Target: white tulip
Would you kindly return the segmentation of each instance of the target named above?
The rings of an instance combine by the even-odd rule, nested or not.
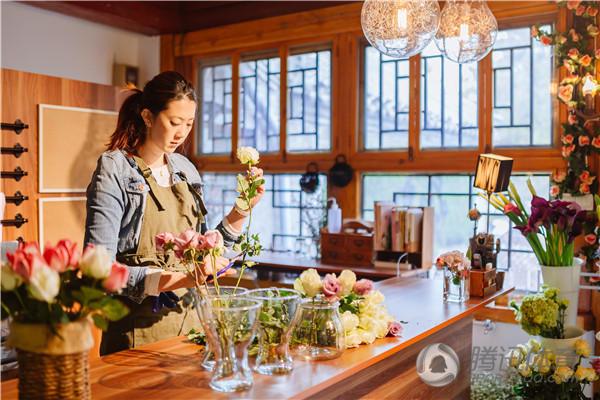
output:
[[[52,303],[59,292],[60,288],[60,277],[58,272],[44,265],[35,268],[28,287],[29,292],[34,299],[48,303]]]
[[[83,274],[98,279],[105,279],[110,275],[112,263],[112,259],[106,248],[103,246],[95,246],[92,248],[87,248],[84,252],[80,260],[80,268]]]
[[[248,164],[255,165],[259,163],[259,152],[255,148],[251,147],[240,147],[237,151],[237,157],[242,164]]]
[[[0,285],[2,291],[11,291],[15,289],[21,285],[22,281],[21,277],[13,271],[10,267],[8,263],[4,263],[6,264],[2,264],[0,271],[1,275],[0,276]]]

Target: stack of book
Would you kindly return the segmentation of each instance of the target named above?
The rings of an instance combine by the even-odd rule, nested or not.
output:
[[[375,238],[374,251],[391,251],[405,253],[415,253],[420,251],[421,245],[423,214],[423,209],[410,207],[398,206],[392,203],[386,202],[376,202],[374,211],[375,213]]]

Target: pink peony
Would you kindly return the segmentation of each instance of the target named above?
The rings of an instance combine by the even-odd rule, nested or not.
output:
[[[353,291],[357,294],[362,296],[366,295],[372,291],[373,289],[373,281],[366,279],[360,279],[354,284]]]
[[[589,245],[593,245],[596,243],[597,239],[596,235],[592,233],[585,235],[584,238],[585,242],[589,244]]]
[[[400,322],[396,321],[394,321],[389,323],[388,328],[388,336],[393,336],[397,337],[401,336],[403,329],[403,327]]]
[[[103,285],[105,289],[111,292],[118,292],[123,288],[127,286],[127,282],[129,274],[127,267],[117,262],[114,262],[111,267],[110,275],[103,281]]]
[[[204,236],[205,240],[205,246],[207,249],[211,249],[218,248],[223,246],[223,238],[220,232],[216,230],[210,230],[206,232]]]
[[[518,216],[522,215],[521,214],[521,210],[514,204],[512,203],[508,203],[504,206],[503,210],[504,214],[507,214],[512,213]]]
[[[586,135],[581,135],[583,136],[579,136],[578,140],[579,146],[586,146],[590,144],[590,137]]]
[[[338,279],[335,274],[326,274],[324,278],[322,283],[323,287],[322,291],[326,298],[330,300],[336,299],[341,292],[341,285]]]
[[[560,187],[556,185],[552,185],[550,189],[550,196],[556,198],[560,193]]]
[[[172,233],[168,232],[164,232],[157,234],[155,237],[155,241],[156,249],[159,251],[163,251],[167,250],[175,244],[175,237]]]

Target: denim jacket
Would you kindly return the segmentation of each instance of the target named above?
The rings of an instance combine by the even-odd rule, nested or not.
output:
[[[150,189],[135,161],[131,157],[127,157],[123,151],[116,150],[103,153],[97,162],[97,166],[87,190],[86,216],[84,247],[89,243],[105,246],[115,260],[117,253],[137,248],[141,231],[142,219],[148,194]],[[183,176],[201,195],[203,183],[196,168],[184,155],[174,153],[166,156],[173,175],[173,184],[181,182]],[[144,281],[148,267],[128,266],[129,274],[128,283],[122,294],[139,303],[144,299]],[[230,247],[239,238],[225,229],[222,222],[216,228],[223,236],[225,246]],[[200,231],[204,232],[208,229],[203,222]]]

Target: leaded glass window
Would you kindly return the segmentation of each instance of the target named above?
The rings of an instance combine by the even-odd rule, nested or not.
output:
[[[230,62],[225,64],[219,64],[201,65],[199,72],[199,81],[200,83],[199,94],[201,122],[198,126],[199,128],[198,152],[202,154],[223,154],[231,152],[232,110],[232,70]]]

